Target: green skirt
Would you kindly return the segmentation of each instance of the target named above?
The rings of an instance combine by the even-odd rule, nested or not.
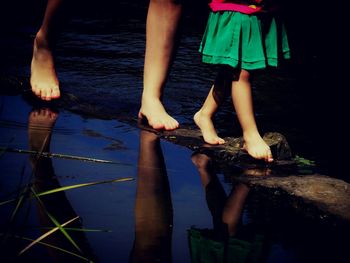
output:
[[[250,70],[265,68],[268,66],[278,66],[278,62],[280,58],[286,59],[290,58],[290,51],[286,31],[282,22],[278,19],[265,14],[261,15],[248,15],[237,12],[227,11],[222,12],[211,12],[209,16],[208,23],[199,50],[201,52],[203,62],[213,64],[222,64],[229,65],[235,68],[240,68]]]

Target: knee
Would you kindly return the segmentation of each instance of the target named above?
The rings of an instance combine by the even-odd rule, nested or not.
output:
[[[239,76],[239,80],[242,81],[246,81],[248,82],[250,77],[250,73],[246,70],[242,69],[240,72]]]

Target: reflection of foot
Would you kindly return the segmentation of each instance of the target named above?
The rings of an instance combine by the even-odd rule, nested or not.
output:
[[[208,169],[209,166],[212,159],[205,154],[197,153],[193,155],[192,155],[191,159],[193,163],[197,168],[198,169]]]
[[[244,170],[243,174],[249,176],[267,176],[271,175],[272,171],[271,169],[267,168],[263,168],[259,169],[248,169]]]
[[[31,65],[31,73],[30,82],[32,89],[33,93],[40,98],[44,100],[49,101],[60,97],[59,82],[56,74],[53,57],[47,41],[42,35],[39,31],[34,41],[33,54]]]
[[[144,130],[141,129],[140,132],[140,141],[143,143],[153,143],[157,141],[159,141],[159,137],[155,133]]]
[[[39,110],[35,110],[30,113],[29,118],[28,132],[29,138],[29,145],[31,150],[40,151],[47,150],[50,140],[51,131],[54,124],[57,118],[58,114],[53,112],[49,109],[41,109]]]
[[[205,115],[200,112],[202,111],[198,111],[194,116],[194,120],[196,124],[200,129],[202,133],[205,142],[216,145],[219,144],[224,144],[225,142],[224,140],[217,135],[215,128],[212,121],[210,117]]]
[[[251,155],[253,158],[258,159],[264,160],[267,162],[273,162],[273,157],[270,148],[266,143],[261,137],[259,134],[254,134],[250,136],[244,136],[244,142],[243,149],[247,151],[249,155]]]
[[[151,99],[151,100],[143,98],[142,101],[142,105],[140,110],[138,116],[140,119],[144,117],[146,117],[148,121],[148,123],[152,128],[157,129],[173,130],[179,127],[179,123],[167,113],[162,104],[160,100],[156,99]]]

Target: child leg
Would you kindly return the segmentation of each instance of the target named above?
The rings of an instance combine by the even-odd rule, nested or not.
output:
[[[222,68],[217,77],[214,84],[210,90],[208,95],[203,105],[199,111],[194,115],[194,120],[196,124],[200,129],[202,133],[205,142],[212,144],[223,144],[226,142],[217,135],[212,119],[219,106],[226,96],[225,95],[228,87],[232,80],[231,70],[226,67]]]
[[[240,123],[243,131],[244,147],[248,154],[257,159],[263,159],[268,162],[272,162],[273,158],[269,147],[262,138],[259,133],[257,127],[254,116],[252,95],[250,82],[249,77],[249,72],[245,70],[240,70],[238,80],[234,80],[232,83],[232,98],[235,109]]]

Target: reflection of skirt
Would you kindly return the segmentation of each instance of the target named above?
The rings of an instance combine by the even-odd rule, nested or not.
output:
[[[273,18],[265,14],[261,15],[248,15],[237,12],[226,11],[222,12],[210,12],[208,23],[199,50],[202,54],[202,58],[203,62],[213,64],[224,64],[229,65],[235,68],[241,68],[249,70],[265,68],[267,66],[277,66],[279,58],[290,58],[290,53],[287,36],[284,25],[277,18]]]

